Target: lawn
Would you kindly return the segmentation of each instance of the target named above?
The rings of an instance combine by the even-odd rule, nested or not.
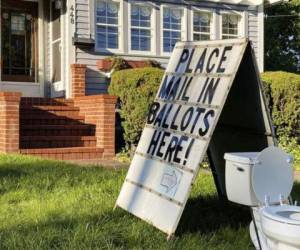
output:
[[[166,235],[124,211],[120,209],[112,211],[119,191],[126,174],[126,170],[110,170],[97,167],[80,167],[65,163],[20,156],[12,156],[0,155],[0,249],[232,249],[252,249],[248,231],[248,225],[250,220],[248,209],[224,203],[218,200],[212,177],[208,174],[202,173],[197,180],[177,231],[177,235],[172,241],[166,242]],[[293,194],[300,200],[300,185],[296,185]]]

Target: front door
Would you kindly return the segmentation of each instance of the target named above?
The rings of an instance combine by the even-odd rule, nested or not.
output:
[[[38,39],[38,29],[37,25],[38,15],[38,5],[36,2],[32,2],[9,0],[2,0],[1,13],[1,19],[2,48],[1,79],[2,81],[25,82],[37,82],[37,63]]]

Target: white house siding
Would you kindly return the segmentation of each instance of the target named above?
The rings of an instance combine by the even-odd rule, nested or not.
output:
[[[86,90],[88,94],[104,93],[107,92],[108,84],[108,80],[98,71],[96,64],[97,60],[109,56],[95,51],[93,46],[91,47],[83,48],[77,47],[75,50],[75,63],[86,64],[88,68],[86,80],[87,84]],[[219,20],[220,12],[228,10],[233,11],[246,12],[245,35],[247,35],[252,42],[258,61],[262,60],[262,55],[259,54],[258,17],[258,11],[256,7],[251,7],[238,5],[218,4],[206,2],[199,3],[194,1],[191,5],[181,4],[190,10],[192,6],[208,8],[216,10],[216,19]],[[94,38],[94,16],[94,0],[76,0],[75,9],[76,7],[76,32],[78,37],[89,38]],[[123,48],[123,52],[118,55],[126,59],[137,60],[141,60],[144,58],[152,59],[160,62],[164,67],[168,62],[168,58],[160,55],[161,47],[160,40],[160,36],[157,36],[156,45],[157,43],[156,54],[158,56],[143,56],[129,55],[127,47]],[[155,2],[157,7],[156,24],[156,30],[160,30],[160,4],[166,3],[179,4],[184,1],[167,0],[165,1],[148,1],[151,2]],[[124,0],[123,11],[127,13],[128,9],[128,2]],[[126,42],[123,44],[128,44],[128,34],[124,30],[123,38]],[[216,38],[220,37],[220,30],[219,26],[216,31]],[[123,20],[128,20],[127,15],[123,15]],[[188,17],[188,27],[192,26]],[[127,21],[122,24],[127,26]],[[190,16],[190,12],[188,11],[187,15]],[[191,38],[191,33],[187,36]],[[190,28],[188,28],[189,32],[190,33]]]
[[[259,44],[258,25],[258,13],[253,11],[252,11],[248,13],[248,36],[252,43],[256,56],[258,64],[261,59],[259,53],[258,46],[259,48]]]

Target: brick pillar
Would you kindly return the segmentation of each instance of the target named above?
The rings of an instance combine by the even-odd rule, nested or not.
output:
[[[86,65],[82,64],[73,64],[71,65],[72,79],[72,93],[71,95],[73,98],[78,97],[85,96],[85,89],[86,71]]]
[[[89,124],[94,124],[96,128],[97,147],[104,149],[103,158],[108,159],[112,159],[115,155],[115,106],[117,99],[116,97],[108,95],[95,95],[93,96],[89,96],[74,98],[74,103],[76,107],[79,107],[81,116],[82,114],[85,118],[85,122]]]
[[[99,108],[100,108],[100,114],[101,120],[100,118],[97,122],[96,130],[97,128],[97,146],[101,148],[104,148],[104,158],[113,158],[115,155],[115,125],[116,127],[115,120],[115,107],[117,99],[116,97],[108,95],[102,95],[103,99],[102,104]]]
[[[20,105],[21,93],[9,92],[0,92],[0,152],[9,153],[15,153],[19,152],[19,109]]]

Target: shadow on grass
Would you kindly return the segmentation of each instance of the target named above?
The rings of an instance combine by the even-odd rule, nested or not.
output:
[[[16,237],[22,239],[20,242],[20,247],[26,246],[27,249],[35,248],[50,249],[99,249],[99,245],[103,249],[124,249],[129,243],[131,232],[127,230],[127,226],[137,221],[126,213],[125,216],[128,220],[124,222],[124,212],[119,210],[120,211],[108,211],[101,215],[83,215],[75,217],[62,216],[61,214],[49,213],[46,220],[38,223],[30,222],[21,225],[17,225],[3,229],[0,233],[0,237],[4,238],[5,242],[0,242],[0,248],[2,249],[3,245],[9,245],[15,236]],[[36,248],[36,243],[31,239],[35,237],[35,241],[39,243],[39,247]],[[120,225],[120,220],[123,220],[123,226],[114,226],[116,225]],[[18,250],[22,248],[14,248]]]
[[[214,232],[223,227],[230,227],[236,229],[249,225],[251,220],[250,211],[248,207],[241,206],[231,203],[227,201],[220,200],[217,196],[209,196],[205,197],[198,197],[193,199],[189,199],[180,222],[178,229],[176,234],[180,236],[186,233],[192,233],[197,232],[206,233],[210,233]]]
[[[24,171],[20,169],[4,168],[0,168],[0,181],[3,178],[21,178],[19,177],[23,176],[28,174]]]
[[[236,204],[226,201],[220,199],[216,196],[208,196],[206,197],[200,197],[189,199],[185,208],[178,228],[176,232],[178,236],[188,233],[200,232],[205,234],[214,232],[223,227],[228,227],[235,229],[242,227],[248,226],[251,220],[250,210],[249,207]],[[300,201],[300,182],[295,182],[293,187],[292,196],[294,200]]]

